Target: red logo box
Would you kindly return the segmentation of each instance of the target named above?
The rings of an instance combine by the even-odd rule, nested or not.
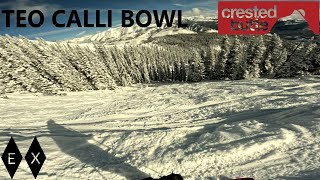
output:
[[[249,34],[257,35],[260,34],[266,34],[270,32],[277,20],[284,17],[289,16],[296,10],[301,14],[308,23],[311,30],[316,34],[320,34],[319,23],[320,16],[319,9],[320,7],[319,0],[278,0],[274,1],[268,0],[257,1],[251,0],[219,0],[218,6],[219,30],[219,34],[228,34],[233,35],[244,34],[242,35]]]

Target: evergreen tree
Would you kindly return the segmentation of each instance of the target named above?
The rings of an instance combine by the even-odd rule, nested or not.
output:
[[[313,74],[318,75],[320,75],[320,44],[316,45],[314,44],[312,49],[309,54],[310,54],[309,57],[311,64],[310,72]]]
[[[215,74],[216,76],[215,69],[217,59],[217,55],[218,53],[216,49],[212,46],[209,49],[208,53],[209,53],[208,59],[208,63],[206,65],[206,71],[210,72],[208,74],[208,79],[212,80],[216,79]]]
[[[280,37],[274,34],[273,39],[272,37],[273,47],[274,47],[271,56],[271,66],[272,66],[269,72],[269,74],[272,78],[278,72],[280,67],[284,64],[287,59],[287,52],[286,50],[283,46],[283,42],[280,38]]]
[[[248,79],[250,78],[249,73],[253,67],[251,66],[253,66],[254,52],[255,45],[254,38],[251,38],[249,41],[249,43],[246,48],[246,52],[244,60],[241,64],[242,66],[241,77],[242,75],[243,79]],[[246,69],[243,69],[244,68]]]
[[[233,80],[240,79],[241,79],[240,75],[241,71],[239,67],[241,59],[242,59],[243,55],[241,49],[241,43],[237,36],[236,36],[233,43],[232,47],[230,51],[226,65],[226,74],[228,78]]]
[[[248,63],[248,74],[249,79],[260,78],[261,73],[260,66],[261,63],[263,58],[263,54],[265,50],[264,41],[262,36],[260,36],[257,40],[253,47],[252,55],[248,56],[250,57]]]
[[[304,75],[309,73],[309,72],[312,68],[312,63],[310,60],[310,53],[312,52],[312,48],[315,47],[310,43],[303,44],[302,42],[295,47],[294,50],[288,58],[288,64],[287,66],[288,70],[286,70],[287,75],[284,76],[291,77],[292,77]]]
[[[203,80],[204,72],[205,68],[203,63],[199,52],[195,50],[193,50],[194,56],[191,60],[190,63],[190,72],[188,76],[188,80],[192,82],[198,82]]]
[[[263,76],[267,76],[267,77],[271,76],[274,72],[274,68],[272,64],[273,53],[276,47],[275,48],[275,44],[276,44],[274,40],[276,37],[276,35],[274,34],[267,44],[265,53],[263,59],[261,63],[261,68],[260,66],[261,72],[261,73]]]
[[[221,48],[221,52],[220,52],[218,57],[216,66],[215,67],[215,77],[218,79],[222,79],[226,77],[226,71],[225,73],[226,68],[225,68],[228,58],[230,51],[230,43],[229,38],[228,36],[224,36],[222,41]]]

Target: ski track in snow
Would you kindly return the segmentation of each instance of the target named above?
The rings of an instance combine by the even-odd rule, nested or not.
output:
[[[10,136],[14,137],[22,155],[25,156],[34,136],[37,136],[47,157],[38,179],[140,179],[148,176],[157,177],[173,173],[179,173],[187,179],[218,179],[222,180],[239,177],[252,177],[258,180],[285,179],[293,180],[304,179],[320,179],[320,95],[320,77],[306,77],[298,79],[294,79],[208,82],[188,84],[153,84],[119,88],[114,91],[98,91],[69,93],[65,96],[52,97],[33,94],[7,94],[7,99],[0,95],[0,152],[4,151]],[[27,164],[23,159],[15,175],[15,179],[29,179],[33,178]],[[5,166],[0,165],[0,179],[10,179]]]

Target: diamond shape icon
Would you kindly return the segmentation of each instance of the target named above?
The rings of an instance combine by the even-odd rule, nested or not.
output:
[[[36,179],[45,161],[46,157],[36,137],[35,137],[25,157],[25,159],[27,162],[30,168],[35,179]]]
[[[19,166],[22,159],[22,156],[15,142],[13,137],[12,136],[4,152],[1,157],[3,162],[4,163],[11,178],[13,178],[16,171]]]

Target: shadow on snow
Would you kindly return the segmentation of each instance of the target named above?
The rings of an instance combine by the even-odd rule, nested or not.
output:
[[[63,152],[71,156],[76,158],[82,162],[100,170],[105,171],[111,172],[122,176],[128,179],[142,179],[148,177],[148,175],[138,169],[127,163],[122,159],[118,158],[99,147],[95,145],[88,143],[89,136],[85,135],[73,130],[68,129],[56,123],[52,120],[47,122],[48,128],[52,138],[56,143],[61,150]]]

